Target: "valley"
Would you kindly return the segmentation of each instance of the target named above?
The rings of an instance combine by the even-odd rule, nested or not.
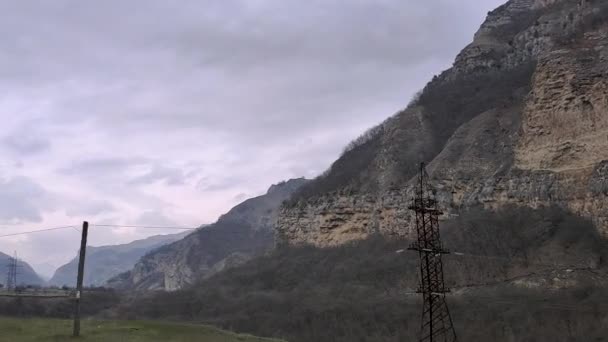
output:
[[[45,207],[54,219],[71,220],[88,215],[107,223],[90,224],[96,238],[129,242],[87,247],[82,264],[84,289],[76,288],[79,256],[58,268],[47,282],[27,263],[0,253],[10,266],[0,297],[0,341],[68,341],[77,297],[82,314],[83,341],[212,341],[369,342],[438,341],[455,341],[534,342],[608,342],[608,2],[601,0],[510,0],[488,13],[483,23],[447,69],[435,75],[410,101],[400,99],[400,110],[353,139],[323,172],[316,166],[332,139],[363,116],[357,109],[342,109],[362,94],[331,105],[332,112],[316,117],[314,102],[340,95],[357,82],[332,89],[333,79],[316,88],[304,70],[304,85],[297,83],[297,95],[279,97],[287,87],[254,63],[269,60],[280,66],[308,47],[290,44],[304,37],[287,35],[277,42],[265,44],[265,26],[256,27],[259,17],[246,22],[252,33],[231,50],[230,59],[206,56],[191,46],[184,49],[195,56],[187,65],[239,59],[239,69],[219,69],[206,75],[214,86],[195,84],[234,106],[262,85],[247,83],[248,77],[263,70],[264,85],[275,89],[235,112],[252,110],[254,118],[214,117],[198,124],[214,132],[189,136],[190,126],[178,128],[177,142],[164,144],[164,134],[172,129],[168,119],[141,121],[152,126],[161,121],[163,134],[141,148],[162,141],[154,153],[170,150],[162,162],[131,156],[79,164],[87,176],[101,172],[99,197],[108,200],[82,208],[70,198]],[[57,253],[77,230],[84,237],[86,231],[69,226],[2,235],[16,246],[41,249],[31,254]],[[135,112],[151,110],[161,103],[143,104],[149,98],[175,101],[166,112],[181,109],[181,95],[194,92],[177,80],[163,81],[180,90],[180,96],[163,96],[151,90],[134,100]],[[366,94],[378,85],[370,79],[381,59],[376,56],[345,71],[332,63],[331,77],[365,71]],[[341,47],[357,40],[348,34],[326,48],[334,58],[374,52],[367,46],[350,51]],[[383,54],[406,48],[394,49],[400,29],[371,29],[382,22],[370,24],[371,41],[390,41]],[[237,86],[214,89],[217,76],[238,75]],[[413,65],[422,68],[424,59],[434,60],[437,52],[422,50]],[[275,101],[281,106],[266,117],[254,109]],[[368,4],[363,14],[379,5],[383,15],[393,14],[396,7],[383,4]],[[203,117],[200,106],[182,113],[181,120]],[[172,217],[201,221],[196,226],[180,227]],[[293,11],[279,21],[281,29],[292,28]],[[313,10],[314,25],[335,24]],[[275,60],[264,53],[288,48],[289,53]],[[193,155],[204,155],[206,161],[170,162]],[[42,203],[45,197],[31,185],[27,193]],[[140,232],[149,228],[180,233],[157,235]],[[309,124],[316,132],[290,141]],[[249,44],[259,44],[252,56],[240,57]],[[438,22],[412,26],[419,35]],[[422,5],[431,12],[449,4],[441,2]],[[292,123],[280,121],[292,111],[301,110]],[[269,183],[275,168],[286,180]],[[66,171],[54,187],[64,189],[62,182],[74,174]],[[183,146],[204,140],[204,146],[189,151]],[[197,31],[188,38],[214,39]],[[178,57],[163,50],[157,54],[171,60]],[[233,20],[224,33],[233,39]],[[349,120],[332,120],[344,110]],[[18,209],[28,214],[34,200]],[[299,94],[314,87],[314,98]],[[322,141],[320,150],[308,149],[317,140]],[[65,213],[56,213],[61,205],[71,206]],[[42,232],[48,235],[37,240],[32,235]],[[437,22],[450,17],[430,15]],[[225,144],[215,152],[205,148]],[[44,265],[43,260],[30,260],[33,265]],[[260,10],[252,4],[243,12]],[[388,106],[362,107],[366,111]],[[302,59],[317,61],[317,54]],[[334,31],[327,29],[317,39]],[[252,141],[237,141],[243,135]]]

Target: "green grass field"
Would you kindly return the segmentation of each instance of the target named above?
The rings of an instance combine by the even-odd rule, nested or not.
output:
[[[47,319],[22,319],[0,318],[0,342],[59,342],[64,341],[111,342],[194,342],[280,342],[277,340],[267,339],[225,332],[215,328],[201,325],[176,324],[146,321],[106,321],[82,320],[81,337],[77,339],[71,338],[72,328],[72,321]]]

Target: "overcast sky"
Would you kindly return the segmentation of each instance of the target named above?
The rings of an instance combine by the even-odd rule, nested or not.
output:
[[[211,222],[243,199],[264,193],[271,184],[294,177],[313,177],[327,168],[351,139],[406,106],[411,96],[435,74],[450,66],[456,54],[468,43],[488,12],[503,2],[499,0],[104,0],[0,1],[0,112],[0,221],[3,234],[90,221],[96,223],[196,226]],[[29,263],[58,265],[75,256],[79,235],[75,230],[0,238],[0,250],[10,254],[14,249]],[[97,228],[90,233],[91,245],[122,243],[163,231]]]

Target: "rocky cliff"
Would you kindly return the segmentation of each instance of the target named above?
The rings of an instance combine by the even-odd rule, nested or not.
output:
[[[407,236],[411,235],[412,218],[406,207],[412,197],[412,182],[418,163],[426,161],[447,219],[470,207],[498,208],[505,205],[538,206],[556,204],[574,213],[591,218],[602,235],[608,234],[608,2],[600,0],[512,0],[490,13],[470,44],[456,58],[453,67],[437,76],[425,87],[417,101],[372,131],[370,135],[341,156],[326,173],[305,186],[281,209],[277,230],[280,241],[288,244],[310,243],[320,246],[336,245],[377,232]]]
[[[216,223],[201,228],[183,239],[154,250],[140,259],[131,271],[122,274],[109,281],[108,285],[117,288],[148,290],[175,290],[218,272],[228,267],[241,264],[255,255],[263,252],[274,246],[274,227],[281,204],[291,196],[299,187],[307,182],[305,179],[294,179],[271,186],[265,195],[249,199],[238,205],[220,217]]]

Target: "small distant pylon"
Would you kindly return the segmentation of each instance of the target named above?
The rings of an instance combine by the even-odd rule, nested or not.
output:
[[[7,290],[12,291],[16,290],[17,286],[17,277],[18,261],[16,252],[15,251],[14,257],[9,257],[7,268],[7,275],[6,288]]]
[[[418,291],[423,297],[423,306],[421,328],[419,338],[419,342],[457,342],[456,334],[446,301],[445,294],[451,291],[445,287],[442,260],[442,254],[449,254],[449,251],[443,248],[440,237],[438,216],[442,214],[439,209],[434,190],[430,184],[424,163],[420,167],[420,173],[417,181],[416,194],[409,209],[415,212],[416,223],[417,241],[411,245],[409,249],[417,251],[420,258],[420,286]]]

